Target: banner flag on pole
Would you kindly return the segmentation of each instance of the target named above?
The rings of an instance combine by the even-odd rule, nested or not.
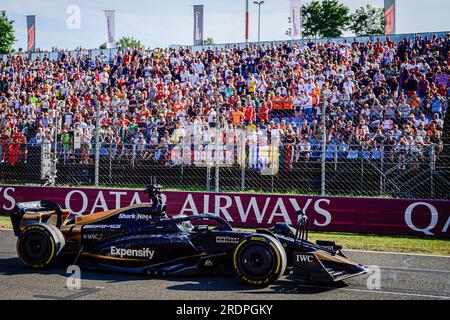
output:
[[[27,51],[30,52],[35,52],[36,47],[35,28],[35,15],[28,15],[27,17],[26,15],[27,23],[27,34],[28,38],[27,45]]]
[[[104,10],[107,24],[107,39],[106,43],[108,49],[115,48],[116,46],[115,24],[115,11],[113,10]]]
[[[395,34],[396,32],[396,1],[394,0],[384,0],[385,14],[385,35]]]
[[[300,39],[302,34],[301,33],[301,18],[300,14],[301,6],[300,0],[289,0],[290,4],[290,10],[291,32],[291,36],[292,40]]]
[[[194,12],[194,22],[193,39],[193,43],[195,46],[199,45],[203,45],[203,5],[195,5],[193,6]]]

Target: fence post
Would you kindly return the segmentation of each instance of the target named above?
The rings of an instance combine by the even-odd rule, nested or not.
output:
[[[380,196],[384,195],[384,186],[383,182],[384,170],[384,155],[385,151],[384,148],[384,144],[381,149],[380,164]]]
[[[216,152],[215,150],[216,157],[215,174],[215,191],[217,194],[220,190],[220,176],[219,161],[219,157],[218,142],[216,142]]]
[[[112,140],[109,145],[109,183],[112,184],[112,162],[115,156],[113,153],[115,153],[116,147],[115,147],[113,151],[113,147]]]
[[[181,174],[180,181],[181,179],[180,187],[183,187],[184,177],[184,168],[185,146],[185,142],[183,138],[183,143],[181,145],[181,169],[180,176]]]
[[[361,162],[360,179],[360,191],[359,195],[360,195],[364,194],[364,151],[363,147],[360,147],[360,154]]]
[[[430,146],[431,150],[430,151],[430,163],[429,161],[430,169],[430,186],[431,198],[434,199],[435,197],[435,189],[434,178],[434,174],[435,164],[434,166],[435,160],[435,145],[433,142]]]
[[[244,130],[241,135],[241,178],[241,190],[245,190],[245,169],[246,163],[245,158],[246,152],[245,147],[246,149],[246,138]]]
[[[57,158],[58,160],[57,150],[58,144],[57,146],[58,140],[58,120],[59,122],[58,115],[58,106],[55,111],[55,117],[54,122],[55,120],[54,127],[54,154],[51,171],[51,176],[50,183],[51,187],[54,187],[56,183],[57,165]]]
[[[337,171],[338,155],[338,146],[336,145],[333,146],[334,152],[334,169],[335,173]]]
[[[219,146],[220,148],[219,137],[220,116],[219,102],[218,104],[217,94],[215,94],[216,112],[216,117],[215,138],[215,188],[215,192],[218,193],[220,188],[220,173],[219,164],[220,158],[219,153],[220,155]]]
[[[327,136],[325,120],[326,102],[322,103],[322,113],[321,117],[322,121],[322,145],[321,166],[321,195],[325,197],[326,191],[326,174],[325,169],[326,171],[326,144]]]
[[[206,183],[206,187],[207,191],[210,191],[210,187],[211,171],[211,167],[210,163],[207,163],[207,172]]]
[[[94,101],[96,108],[96,119],[95,140],[95,186],[98,187],[99,185],[99,139],[100,119],[100,109],[99,104],[97,100],[96,94],[94,91]]]
[[[133,143],[131,149],[132,147],[132,164],[133,170],[137,164],[136,146],[136,145],[137,144]],[[168,148],[168,151],[170,151],[170,148]]]
[[[273,194],[274,190],[274,186],[275,164],[274,160],[275,158],[275,146],[274,137],[271,136],[271,172],[272,170],[271,179],[271,191]]]

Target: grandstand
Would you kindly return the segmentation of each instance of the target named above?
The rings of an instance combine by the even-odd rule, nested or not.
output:
[[[42,173],[45,161],[56,157],[56,184],[138,185],[146,183],[146,176],[159,175],[163,184],[171,187],[209,189],[216,183],[210,166],[220,166],[220,189],[321,193],[324,168],[327,194],[341,194],[428,198],[448,198],[448,152],[444,152],[444,117],[448,117],[449,45],[450,35],[445,34],[321,40],[313,40],[204,47],[175,46],[165,49],[122,49],[4,55],[0,60],[0,98],[1,180],[5,182],[45,183]],[[98,165],[96,159],[97,123],[99,127]],[[51,144],[46,158],[42,145]]]

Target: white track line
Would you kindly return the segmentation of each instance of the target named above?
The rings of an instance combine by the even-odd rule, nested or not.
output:
[[[429,269],[411,268],[398,267],[386,266],[380,266],[381,269],[385,269],[400,270],[416,272],[422,272],[441,273],[450,273],[450,271],[448,270],[437,270]]]
[[[298,285],[296,286],[308,288],[326,289],[330,289],[346,291],[361,292],[369,293],[382,294],[400,295],[403,296],[426,297],[430,298],[445,299],[450,299],[450,297],[448,296],[433,295],[425,294],[414,293],[400,292],[387,291],[379,290],[359,289],[351,288],[339,288],[331,287],[303,285]]]
[[[391,252],[379,251],[361,250],[347,249],[343,249],[344,252],[353,252],[372,253],[384,254],[399,255],[419,256],[429,257],[448,258],[450,258],[450,256],[442,255],[435,255],[425,254],[409,253]]]

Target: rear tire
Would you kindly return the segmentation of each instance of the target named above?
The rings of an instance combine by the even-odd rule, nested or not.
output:
[[[275,238],[271,236],[263,234],[256,234],[247,237],[240,241],[234,252],[233,261],[235,270],[240,279],[247,284],[254,286],[267,286],[278,280],[284,273],[286,269],[287,261],[286,253],[280,242]]]
[[[54,263],[55,259],[64,246],[65,245],[65,241],[64,237],[59,229],[52,225],[44,224],[36,224],[26,227],[20,236],[17,241],[17,252],[20,259],[24,265],[33,269],[44,269],[49,267]]]

